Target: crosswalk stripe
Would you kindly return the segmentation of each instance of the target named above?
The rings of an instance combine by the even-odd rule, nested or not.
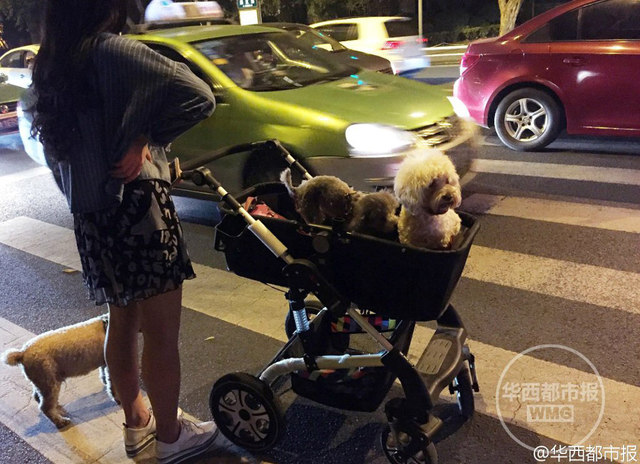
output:
[[[476,172],[522,176],[527,176],[606,183],[610,183],[630,185],[640,185],[640,170],[618,168],[555,164],[551,163],[536,163],[532,162],[482,159],[476,159],[473,168]]]
[[[570,262],[473,245],[463,275],[468,278],[533,292],[542,293],[589,304],[613,308],[637,314],[640,314],[640,274],[584,264]],[[74,269],[81,269],[72,230],[26,217],[19,217],[0,223],[0,242]]]
[[[69,229],[27,217],[22,216],[0,223],[0,242],[31,254],[60,264],[69,268],[80,269],[81,265],[76,246],[73,231]]]
[[[616,291],[611,289],[612,281],[622,276],[618,271],[548,259],[474,246],[467,265],[467,276],[481,280],[508,282],[518,288],[531,287],[526,281],[532,280],[534,291],[549,294],[548,284],[560,296],[583,301],[591,298],[603,305],[631,311],[630,301],[624,297],[615,300]],[[195,269],[200,278],[186,282],[183,303],[186,307],[284,342],[283,320],[288,309],[283,294],[271,288],[222,270],[194,264]],[[56,262],[56,257],[66,260],[63,265],[79,269],[79,261],[71,262],[68,255],[76,254],[72,231],[29,218],[16,218],[0,224],[0,242]],[[606,431],[601,426],[589,441],[594,444],[633,444],[640,434],[639,425],[629,426],[629,405],[640,404],[640,387],[604,378],[605,392],[610,397],[624,400],[607,402],[605,411]],[[472,340],[470,344],[481,366],[482,397],[484,401],[479,402],[478,410],[496,417],[495,394],[500,374],[506,365],[516,356],[514,352]],[[596,376],[575,369],[526,356],[525,361],[526,370],[549,372],[550,379],[570,379],[574,382],[593,382]],[[420,326],[416,331],[409,355],[411,360],[416,361],[433,333],[431,329]],[[56,249],[46,246],[43,253],[37,241],[29,236],[55,235]],[[637,279],[624,281],[625,292],[640,287],[637,274],[624,273],[624,277]],[[542,424],[535,427],[535,432],[557,440],[564,440]],[[614,297],[589,293],[586,297],[580,294],[604,283],[608,284],[602,288]],[[606,273],[604,280],[593,283],[594,271]],[[529,272],[513,277],[514,268],[526,267]],[[566,291],[564,285],[574,285],[575,281],[579,282],[578,290]],[[532,275],[531,269],[539,267],[543,269],[538,275]],[[513,264],[505,272],[496,272],[508,263]],[[609,424],[625,424],[616,428]],[[568,277],[557,284],[564,274]],[[238,312],[238,306],[246,309]],[[21,246],[23,239],[28,245]]]
[[[461,209],[472,214],[488,214],[564,224],[569,225],[633,233],[640,233],[640,209],[625,208],[543,199],[493,195],[475,193],[464,199]]]
[[[536,256],[473,245],[463,273],[464,277],[514,288],[558,297],[574,301],[621,310],[640,315],[640,274],[636,273]]]
[[[45,175],[51,175],[51,171],[48,167],[44,166],[37,167],[25,170],[12,174],[8,174],[0,176],[0,181],[3,185],[7,185],[11,183],[19,182],[25,180],[35,177]]]

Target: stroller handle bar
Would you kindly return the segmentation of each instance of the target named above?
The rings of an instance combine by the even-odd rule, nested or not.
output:
[[[206,185],[218,194],[224,203],[247,224],[247,229],[277,258],[282,260],[286,264],[285,269],[289,268],[290,273],[285,271],[286,277],[298,288],[303,288],[311,284],[309,280],[312,274],[314,293],[321,294],[330,302],[328,306],[331,311],[343,315],[347,310],[345,300],[330,283],[319,274],[314,265],[306,260],[297,260],[290,254],[288,247],[258,219],[254,218],[237,200],[234,196],[227,191],[204,165],[193,169],[181,170],[179,163],[175,163],[176,177],[180,179],[191,180],[195,185],[200,186]],[[249,144],[238,145],[221,150],[197,161],[205,164],[211,161],[231,154],[258,148],[272,149],[278,149],[288,164],[301,171],[304,177],[311,179],[312,177],[300,163],[275,139]],[[196,160],[189,163],[191,167]]]
[[[183,179],[190,180],[195,184],[199,186],[207,185],[213,190],[217,192],[228,207],[229,207],[235,212],[241,215],[248,225],[249,230],[277,257],[281,259],[287,264],[291,264],[294,260],[288,251],[287,247],[259,220],[257,220],[247,212],[243,206],[228,192],[224,188],[218,180],[214,178],[209,169],[204,167],[181,172],[179,176]]]
[[[200,157],[187,162],[182,165],[182,170],[186,171],[196,169],[202,166],[219,159],[234,154],[262,149],[268,151],[278,151],[286,162],[291,166],[298,170],[302,174],[303,178],[308,180],[313,177],[290,153],[277,139],[270,139],[268,140],[241,144],[229,147],[225,147],[214,151],[209,154]]]
[[[233,154],[260,149],[271,151],[277,150],[288,164],[298,170],[306,180],[310,180],[312,176],[290,153],[277,139],[249,143],[226,147],[199,158],[190,161],[181,166],[177,161],[174,166],[176,178],[188,180],[199,186],[207,185],[219,194],[223,201],[235,212],[241,215],[248,225],[248,229],[276,256],[288,264],[293,263],[293,258],[289,253],[285,245],[260,221],[251,216],[243,207],[221,184],[204,165],[216,160]]]

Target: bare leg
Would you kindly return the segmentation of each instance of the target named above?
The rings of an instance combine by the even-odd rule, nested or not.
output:
[[[153,409],[156,418],[157,436],[158,440],[168,443],[174,442],[178,437],[180,428],[177,419],[178,402],[180,387],[180,363],[178,347],[182,294],[182,287],[175,290],[161,294],[140,302],[141,314],[141,323],[144,340],[142,359],[142,375]]]
[[[140,309],[137,303],[132,303],[126,307],[120,307],[113,305],[109,305],[109,321],[105,345],[105,358],[109,371],[113,388],[123,409],[127,426],[137,428],[145,426],[149,419],[149,413],[140,391],[139,378],[138,347],[138,336],[140,325]]]

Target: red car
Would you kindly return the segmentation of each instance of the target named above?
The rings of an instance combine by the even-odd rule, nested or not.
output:
[[[454,84],[454,96],[464,103],[472,119],[482,126],[493,127],[503,143],[514,150],[536,150],[544,147],[553,141],[563,129],[572,134],[640,136],[640,2],[633,0],[574,0],[539,15],[501,37],[476,41],[470,44],[461,61],[460,77]]]

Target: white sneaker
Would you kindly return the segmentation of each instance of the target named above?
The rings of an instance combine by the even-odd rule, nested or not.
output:
[[[123,424],[123,431],[126,455],[130,458],[134,458],[149,446],[152,444],[156,436],[156,421],[151,408],[149,408],[150,418],[146,426],[139,428],[131,428]],[[177,417],[181,418],[183,411],[178,407]]]
[[[218,429],[214,422],[205,422],[196,424],[180,416],[180,430],[178,438],[174,443],[166,443],[156,440],[156,455],[159,464],[176,464],[206,452],[211,446],[215,440],[218,434]]]
[[[131,428],[123,424],[123,430],[126,454],[130,459],[136,456],[154,442],[156,431],[156,423],[155,418],[151,409],[149,409],[150,417],[147,425],[141,428]]]

